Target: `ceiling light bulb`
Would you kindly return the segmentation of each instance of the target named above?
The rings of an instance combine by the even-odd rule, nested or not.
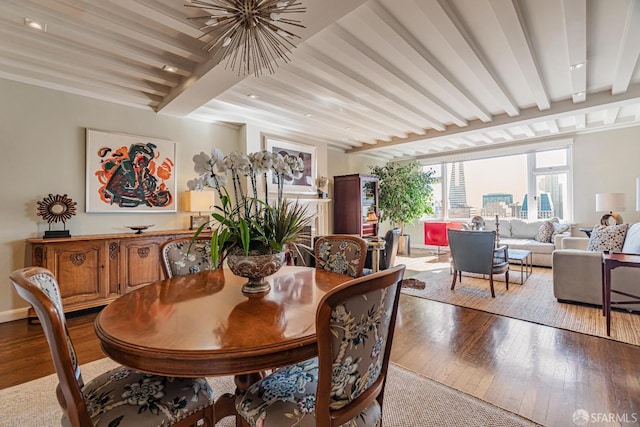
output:
[[[270,16],[271,20],[276,21],[278,21],[280,18],[280,14],[278,13],[271,13]]]
[[[250,94],[247,96],[253,99],[257,99],[259,97],[255,94]]]
[[[211,15],[210,19],[205,22],[205,25],[208,26],[217,26],[218,24],[218,20],[216,17],[212,16]]]
[[[287,2],[280,2],[276,4],[276,8],[278,9],[282,9],[286,7],[287,7]]]
[[[584,92],[579,92],[572,94],[577,97],[580,97],[584,95],[586,93]]]
[[[573,71],[581,68],[585,66],[586,64],[586,62],[582,62],[580,63],[574,64],[570,66],[570,70]]]
[[[179,70],[175,67],[170,65],[165,65],[161,68],[166,71],[169,72],[174,73],[178,71]]]
[[[226,37],[223,42],[222,46],[225,47],[226,47],[230,45],[232,40],[231,39],[230,37]]]

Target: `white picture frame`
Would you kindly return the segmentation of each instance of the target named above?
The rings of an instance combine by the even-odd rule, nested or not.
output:
[[[86,128],[86,213],[177,212],[176,147],[175,142],[167,140],[92,129]]]
[[[283,192],[286,194],[316,194],[317,160],[316,147],[271,137],[265,137],[265,149],[271,152],[301,157],[305,168],[302,177],[291,182],[283,184]],[[270,171],[267,178],[269,192],[273,193],[277,192],[277,184],[276,179]]]

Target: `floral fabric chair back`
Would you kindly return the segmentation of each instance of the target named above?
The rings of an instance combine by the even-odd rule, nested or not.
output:
[[[192,244],[192,238],[186,237],[174,239],[163,244],[161,249],[162,265],[165,275],[168,278],[190,274],[213,269],[211,254],[211,243],[209,238],[200,238],[194,239]]]
[[[11,272],[10,279],[19,295],[32,305],[40,321],[49,346],[59,383],[56,392],[63,414],[61,422],[62,426],[87,427],[96,425],[149,427],[162,425],[170,426],[214,425],[213,391],[204,378],[171,378],[139,372],[120,366],[101,374],[85,384],[82,378],[75,351],[68,332],[58,283],[50,270],[38,267],[29,267]]]
[[[364,239],[356,236],[344,235],[331,235],[318,238],[314,247],[314,251],[316,262],[316,268],[328,270],[353,277],[358,277],[362,276],[367,250],[367,245]]]
[[[250,426],[319,427],[337,426],[362,427],[381,425],[383,397],[402,280],[406,266],[399,266],[354,279],[330,291],[319,304],[316,316],[316,332],[318,343],[318,357],[278,369],[272,374],[250,386],[248,390],[235,401],[238,413]]]

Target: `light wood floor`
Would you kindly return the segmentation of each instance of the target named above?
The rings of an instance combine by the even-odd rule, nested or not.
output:
[[[403,295],[401,301],[392,353],[393,362],[496,405],[548,426],[571,426],[574,410],[585,409],[593,418],[614,417],[623,425],[638,425],[632,420],[640,420],[640,347],[516,320],[474,310]],[[39,327],[23,320],[0,324],[0,389],[53,373],[47,346]],[[68,318],[69,328],[81,364],[104,357],[92,328],[96,312]],[[413,250],[411,259],[400,259],[410,268],[418,270],[421,264],[436,257],[418,259],[425,252]],[[415,398],[428,403],[428,397],[416,390]],[[440,256],[440,261],[447,258],[446,254]]]

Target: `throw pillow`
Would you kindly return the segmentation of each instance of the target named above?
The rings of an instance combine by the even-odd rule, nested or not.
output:
[[[608,226],[598,225],[594,226],[589,239],[587,250],[590,251],[604,251],[606,250],[614,252],[620,252],[623,246],[629,224],[621,224]]]
[[[570,226],[570,224],[563,224],[555,222],[553,224],[554,230],[553,234],[561,234],[569,230]]]
[[[545,243],[550,243],[554,232],[554,223],[550,221],[545,221],[539,228],[537,233],[534,238],[534,240]]]
[[[622,250],[623,253],[640,254],[640,223],[633,223],[629,228],[627,232]]]

